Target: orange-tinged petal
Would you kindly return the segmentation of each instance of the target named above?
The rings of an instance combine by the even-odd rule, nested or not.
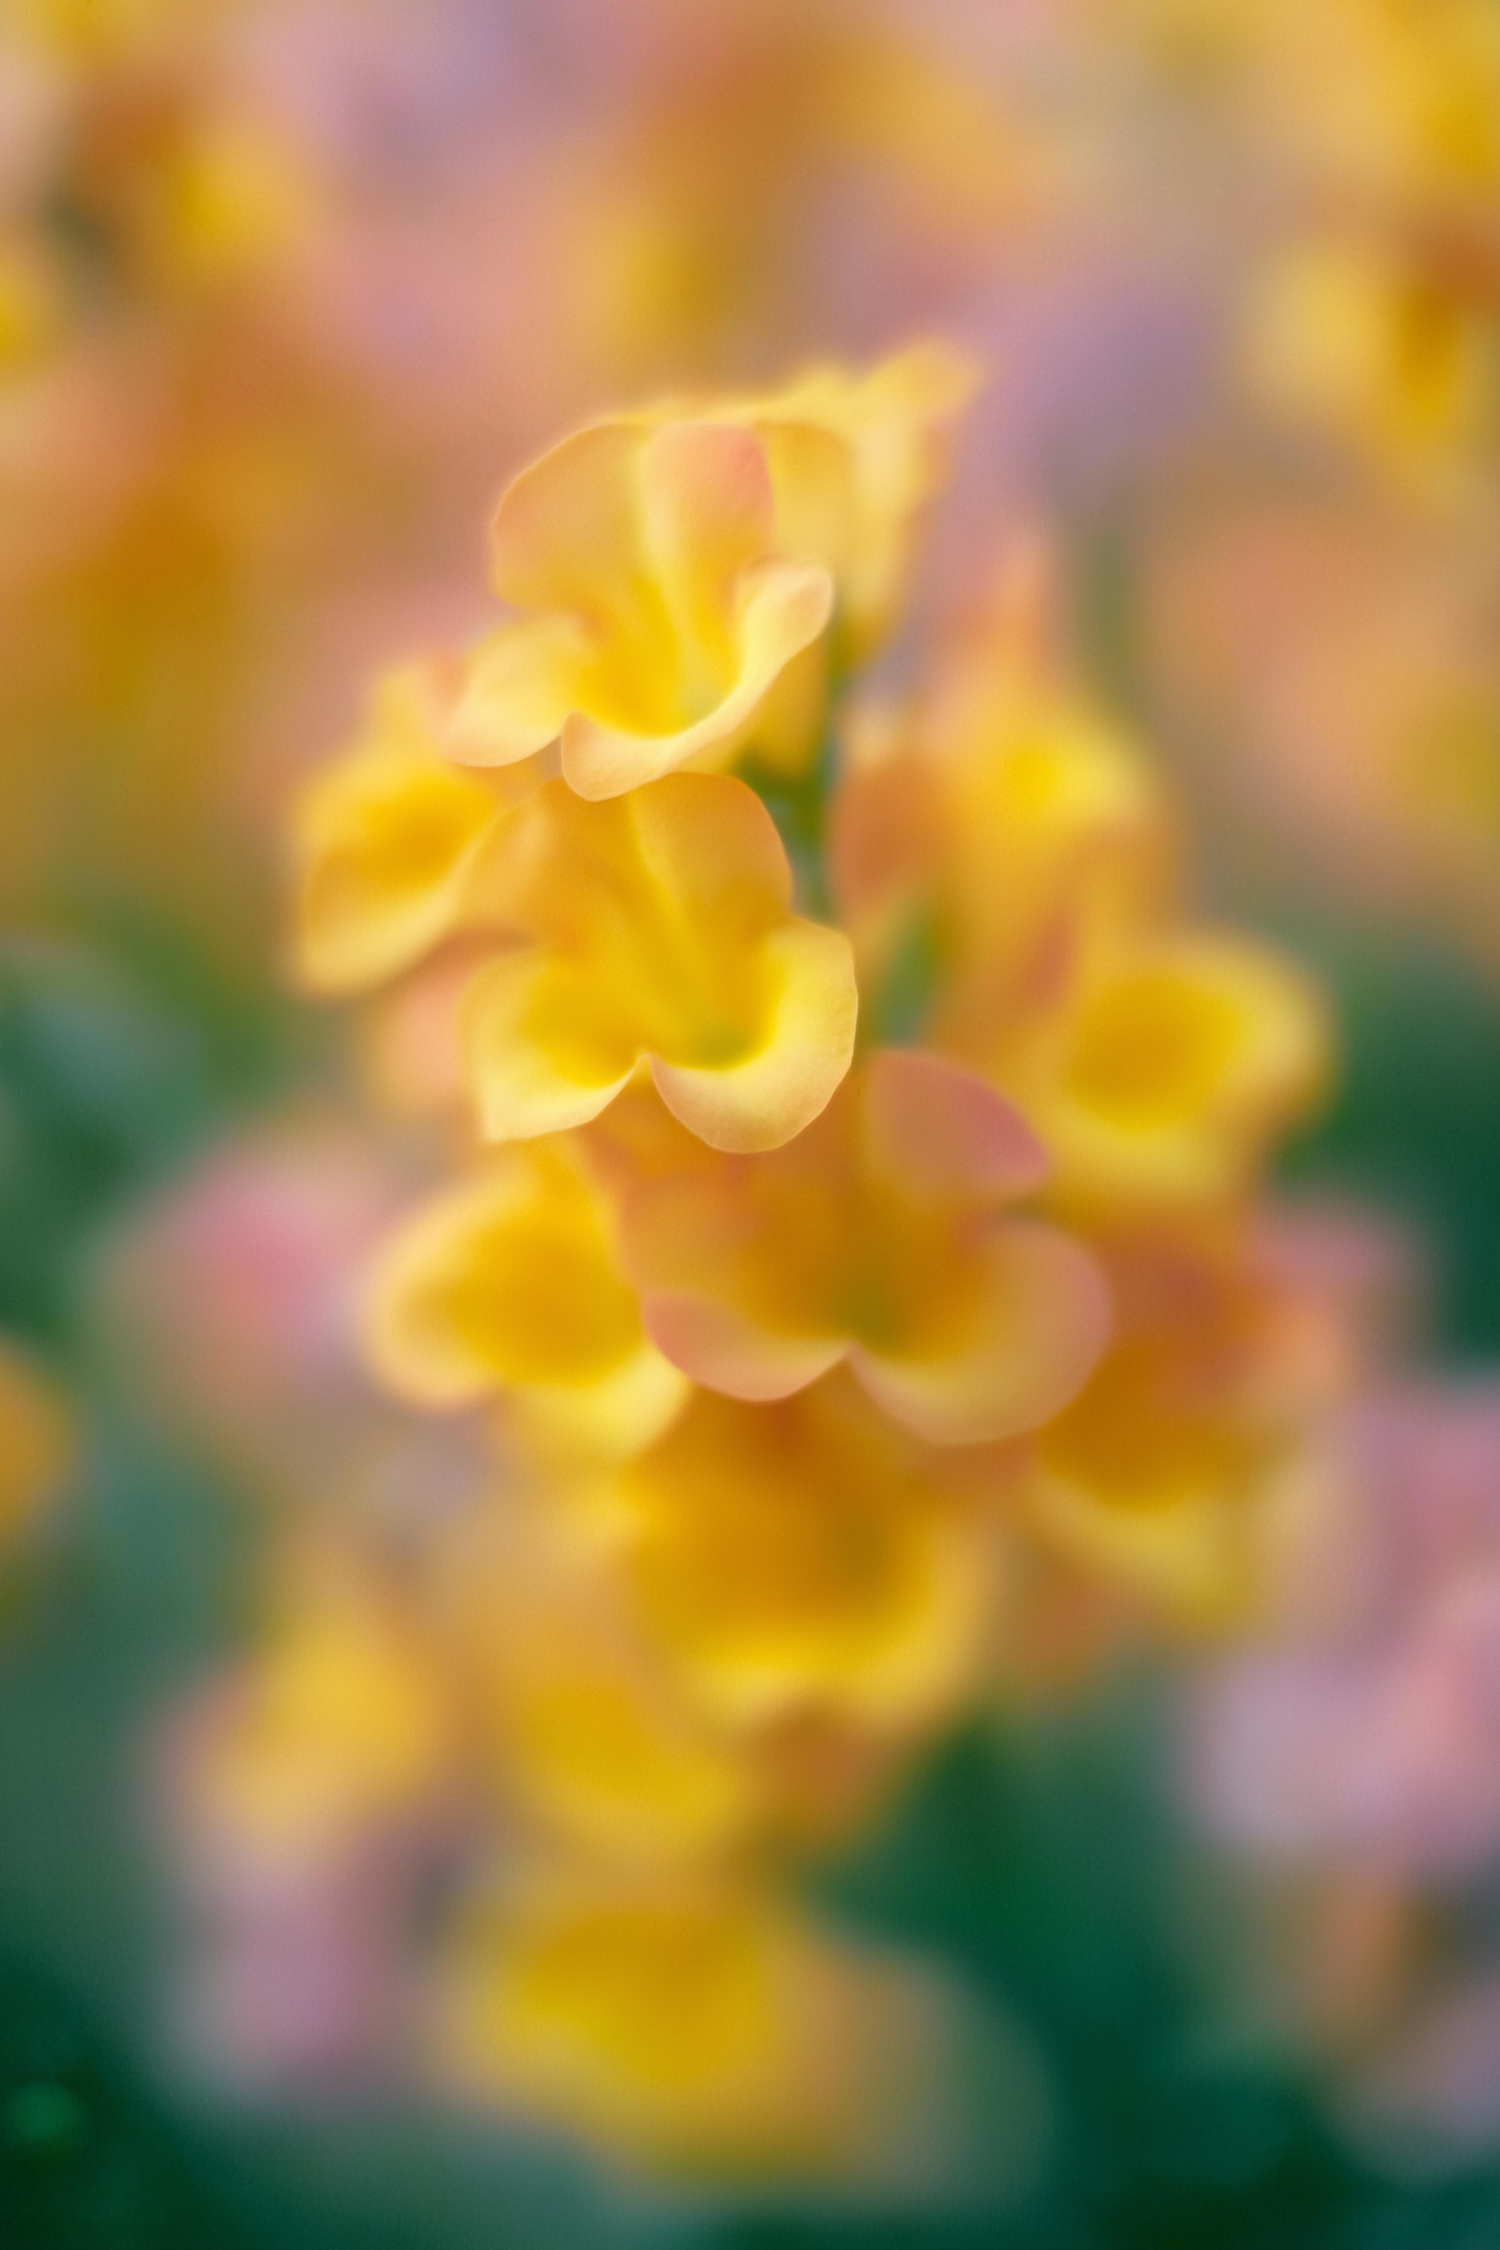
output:
[[[1160,921],[1171,903],[1172,837],[1159,778],[1099,716],[1045,670],[1032,643],[1030,571],[1013,570],[1002,590],[1006,604],[982,640],[940,676],[936,690],[908,713],[865,709],[849,727],[846,764],[831,810],[830,875],[842,922],[854,938],[864,991],[940,1048],[981,1071],[999,1070],[1017,1044],[1056,1016],[1101,950]]]
[[[788,555],[776,532],[773,487],[763,445],[748,427],[696,419],[632,417],[574,433],[520,475],[502,498],[492,532],[496,587],[521,612],[475,658],[449,743],[454,755],[475,764],[505,764],[559,740],[565,774],[581,796],[614,796],[689,764],[725,764],[732,757],[785,668],[822,634],[832,607],[832,585],[819,563]]]
[[[972,1074],[931,1058],[882,1052],[867,1061],[814,1124],[778,1152],[638,1180],[624,1204],[625,1240],[650,1332],[667,1355],[697,1382],[737,1398],[785,1398],[844,1358],[887,1411],[927,1438],[946,1444],[984,1443],[1036,1425],[1067,1402],[1097,1357],[1108,1325],[1107,1291],[1087,1252],[1054,1231],[1010,1219],[1006,1206],[1044,1170],[1042,1151],[1007,1103]]]
[[[1097,1359],[1110,1329],[1110,1299],[1099,1267],[1081,1246],[1057,1230],[1028,1222],[1014,1222],[996,1231],[982,1253],[986,1290],[973,1322],[957,1349],[942,1357],[890,1356],[857,1344],[850,1349],[850,1366],[873,1398],[897,1420],[935,1444],[974,1445],[1010,1437],[1048,1422],[1077,1393]]]
[[[931,342],[910,347],[860,375],[834,365],[813,367],[775,392],[714,403],[703,411],[746,422],[766,445],[776,497],[778,534],[786,550],[823,561],[835,577],[841,634],[849,660],[860,662],[890,630],[905,587],[919,513],[943,478],[951,425],[977,385],[974,363],[945,343]]]
[[[841,1362],[850,1350],[844,1334],[786,1333],[766,1329],[734,1305],[706,1295],[664,1288],[651,1290],[644,1307],[649,1333],[660,1351],[695,1382],[739,1400],[761,1402],[783,1399],[803,1389]]]
[[[939,1198],[961,1196],[1010,1200],[1041,1187],[1051,1167],[1047,1152],[1020,1115],[976,1075],[939,1057],[908,1050],[884,1049],[872,1056],[867,1067],[863,1125],[866,1157],[873,1175],[897,1181],[904,1193]]]
[[[765,451],[750,431],[707,422],[671,421],[649,434],[640,457],[642,538],[684,650],[693,650],[721,671],[732,654],[728,633],[740,573],[770,556],[777,546],[773,490]]]
[[[585,429],[565,438],[516,476],[500,500],[491,527],[492,580],[501,598],[521,611],[573,617],[599,638],[617,632],[633,643],[648,648],[664,626],[660,602],[650,584],[638,503],[637,471],[645,440],[640,429],[622,420]]]
[[[1313,1404],[1327,1397],[1316,1305],[1257,1256],[1254,1242],[1236,1231],[1178,1237],[1153,1230],[1112,1253],[1120,1333],[1077,1398],[1037,1437],[1023,1491],[1028,1521],[1054,1551],[1182,1619],[1217,1624],[1256,1599],[1260,1583],[1253,1550],[1263,1519],[1259,1506],[1291,1459]]]

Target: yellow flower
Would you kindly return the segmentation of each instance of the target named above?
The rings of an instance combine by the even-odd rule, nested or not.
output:
[[[442,1561],[447,1645],[461,1651],[482,1731],[482,1745],[503,1802],[553,1842],[617,1861],[652,1862],[704,1858],[741,1841],[762,1810],[763,1791],[748,1744],[725,1736],[677,1692],[660,1652],[629,1613],[607,1545],[585,1541],[555,1492],[534,1500],[497,1502],[455,1530]]]
[[[932,341],[901,351],[861,374],[832,363],[813,366],[773,393],[709,400],[700,408],[706,417],[752,428],[765,447],[774,491],[779,535],[787,552],[821,561],[832,574],[835,590],[835,628],[844,665],[863,663],[890,632],[906,588],[919,514],[944,479],[952,423],[977,386],[977,370],[964,353]]]
[[[1428,271],[1401,244],[1332,236],[1311,238],[1284,251],[1264,273],[1248,307],[1245,351],[1250,380],[1274,408],[1313,421],[1364,450],[1395,475],[1432,482],[1449,471],[1492,427],[1496,381],[1500,374],[1500,311],[1436,264]]]
[[[761,2171],[864,2176],[925,2154],[908,2123],[945,2069],[951,2031],[934,1986],[822,1931],[770,1888],[697,1878],[664,1887],[555,1870],[476,1902],[450,1947],[440,2061],[462,2086],[599,2143],[623,2159],[690,2173]]]
[[[1317,9],[1284,0],[1254,13],[1271,37],[1262,94],[1272,131],[1299,152],[1315,183],[1343,204],[1444,214],[1469,209],[1485,219],[1500,185],[1500,29],[1488,0],[1321,0]]]
[[[1327,1318],[1258,1258],[1254,1241],[1233,1230],[1201,1238],[1148,1235],[1115,1245],[1109,1264],[1120,1332],[1082,1392],[1036,1439],[1022,1502],[1032,1527],[1053,1551],[1190,1623],[1213,1626],[1246,1611],[1257,1596],[1259,1508],[1328,1386]]]
[[[685,766],[729,763],[788,664],[824,632],[833,599],[829,575],[817,562],[792,558],[780,536],[767,450],[750,429],[700,420],[653,422],[639,416],[607,422],[569,436],[516,478],[500,501],[491,533],[495,589],[518,611],[476,653],[448,735],[453,755],[476,766],[505,766],[559,743],[563,773],[573,789],[590,800],[612,797]]]
[[[1053,1229],[1010,1216],[1009,1206],[1041,1185],[1048,1158],[1014,1111],[977,1077],[934,1057],[888,1050],[871,1057],[802,1137],[770,1155],[725,1161],[640,1185],[627,1212],[627,1246],[653,1338],[694,1380],[746,1400],[786,1397],[844,1360],[883,1410],[937,1444],[971,1444],[1013,1435],[1048,1418],[1074,1393],[1097,1355],[1107,1326],[1107,1305],[1097,1272],[1083,1250]]]
[[[447,1681],[435,1653],[387,1597],[351,1574],[322,1571],[298,1589],[268,1642],[223,1687],[191,1743],[184,1798],[189,1824],[211,1853],[293,1856],[341,1847],[364,1828],[404,1819],[433,1804],[451,1776],[454,1741],[453,1715]]]
[[[747,786],[728,777],[678,775],[606,804],[588,804],[559,782],[548,785],[509,822],[503,859],[490,878],[499,908],[532,944],[487,966],[471,990],[465,1012],[469,1071],[487,1138],[527,1137],[581,1124],[597,1115],[646,1066],[673,1115],[714,1147],[740,1150],[776,1147],[821,1112],[847,1069],[853,1045],[857,999],[849,941],[840,933],[792,915],[790,867],[771,818]]]
[[[72,1462],[74,1446],[71,1418],[60,1394],[29,1357],[8,1343],[0,1343],[0,1549],[25,1528],[61,1486]]]
[[[494,779],[463,770],[442,755],[441,740],[447,699],[436,667],[415,665],[390,672],[377,687],[365,737],[350,753],[313,778],[297,805],[293,837],[298,876],[297,966],[304,985],[322,994],[359,990],[407,968],[463,923],[484,857],[511,807],[546,777],[540,759]]]
[[[1328,1026],[1311,984],[1271,950],[1173,923],[1173,842],[1158,787],[1137,757],[1019,650],[991,637],[894,742],[867,748],[834,802],[832,859],[834,885],[877,1019],[909,1033],[908,1012],[934,1046],[984,1074],[1023,1114],[1054,1162],[1049,1197],[1071,1213],[1212,1201],[1245,1186],[1272,1135],[1308,1106],[1327,1076]]]
[[[1029,644],[1042,627],[1030,610],[1047,595],[1024,563],[1001,598],[1026,614],[993,618],[924,702],[909,714],[858,713],[831,816],[830,875],[841,918],[854,940],[863,988],[881,1012],[906,1012],[935,1045],[958,1055],[979,1056],[995,1030],[1049,1015],[1088,959],[1119,932],[1160,911],[1170,897],[1176,846],[1160,785],[1142,759],[1074,692],[1052,679]]]
[[[1041,1136],[1056,1161],[1054,1194],[1063,1207],[1096,1215],[1118,1209],[1182,1207],[1219,1201],[1248,1186],[1273,1135],[1306,1110],[1327,1081],[1329,1039],[1325,1012],[1312,981],[1268,948],[1192,929],[1122,944],[1034,1040],[995,1055],[987,1067]]]
[[[980,1661],[992,1589],[993,1525],[977,1495],[981,1482],[993,1487],[1001,1466],[994,1457],[936,1454],[883,1421],[846,1378],[835,1376],[790,1401],[756,1405],[699,1392],[666,1437],[622,1471],[613,1485],[619,1569],[653,1644],[665,1652],[702,1708],[741,1728],[811,1711],[881,1732],[905,1733],[951,1708]]]
[[[442,1409],[502,1400],[512,1429],[534,1446],[613,1452],[650,1442],[682,1404],[689,1386],[651,1343],[618,1254],[612,1212],[576,1146],[565,1140],[541,1140],[500,1152],[479,1176],[443,1193],[415,1213],[386,1246],[372,1281],[365,1326],[371,1363],[392,1389],[415,1404]]]

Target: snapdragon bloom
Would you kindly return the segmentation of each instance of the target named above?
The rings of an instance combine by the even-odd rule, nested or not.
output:
[[[710,1145],[731,1151],[774,1148],[794,1137],[823,1109],[850,1065],[858,1001],[848,938],[792,912],[791,868],[770,817],[751,791],[732,777],[679,775],[655,782],[607,804],[590,804],[560,781],[549,784],[511,820],[490,881],[496,909],[527,942],[484,967],[464,1004],[468,1068],[485,1137],[501,1140],[559,1131],[594,1119],[645,1068],[674,1116]]]
[[[503,1399],[513,1425],[542,1442],[549,1430],[561,1441],[624,1449],[648,1442],[680,1408],[689,1385],[651,1343],[620,1257],[613,1213],[575,1146],[564,1136],[507,1148],[474,1176],[414,1211],[384,1247],[373,1282],[366,1322],[371,1364],[398,1395],[421,1407],[450,1409]]]
[[[1109,1317],[1104,1289],[1086,1254],[1060,1232],[1009,1211],[1045,1179],[1047,1156],[1016,1114],[979,1079],[935,1058],[883,1049],[858,1069],[819,1120],[779,1153],[699,1168],[642,1187],[627,1209],[628,1258],[643,1292],[647,1324],[663,1351],[698,1382],[749,1401],[787,1397],[846,1359],[858,1382],[893,1419],[936,1443],[969,1444],[1010,1436],[1047,1419],[1076,1391],[1101,1347]]]
[[[516,479],[502,499],[491,530],[495,588],[520,614],[496,629],[475,655],[450,730],[454,755],[477,766],[507,766],[558,743],[569,784],[590,799],[614,796],[696,761],[727,762],[745,738],[786,666],[823,632],[830,614],[833,584],[822,565],[787,552],[779,535],[775,494],[765,447],[749,429],[686,419],[651,427],[625,421],[591,427],[564,441]]]

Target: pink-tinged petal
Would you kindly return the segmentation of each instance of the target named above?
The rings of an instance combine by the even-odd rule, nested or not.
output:
[[[940,1359],[894,1359],[855,1345],[849,1363],[866,1390],[890,1416],[934,1444],[979,1444],[1016,1435],[1043,1424],[1077,1393],[1100,1355],[1111,1324],[1106,1285],[1097,1263],[1071,1239],[1048,1227],[1017,1221],[996,1230],[985,1255],[987,1285],[975,1324],[961,1348]]]
[[[847,1340],[838,1336],[792,1335],[773,1332],[751,1321],[728,1302],[692,1292],[661,1290],[645,1296],[642,1309],[648,1332],[659,1350],[695,1382],[741,1400],[761,1402],[785,1398],[805,1388],[846,1356]]]
[[[872,1056],[867,1069],[864,1117],[867,1158],[874,1176],[887,1178],[907,1192],[934,1197],[1010,1200],[1038,1189],[1051,1170],[1048,1153],[1019,1113],[981,1078],[955,1064],[929,1054],[887,1048]]]
[[[576,981],[557,971],[544,955],[527,950],[493,960],[476,978],[463,1004],[461,1020],[468,1070],[484,1138],[496,1141],[532,1138],[590,1122],[602,1112],[634,1075],[639,1056],[621,1056],[615,1041],[572,1036],[563,1055],[545,1037],[548,1024],[571,1030],[566,1005]]]
[[[765,447],[749,428],[707,422],[669,422],[652,434],[639,460],[643,538],[680,631],[709,648],[723,635],[739,573],[770,555],[776,546],[775,506]]]
[[[444,750],[460,764],[482,767],[508,767],[551,746],[559,736],[569,711],[576,707],[585,688],[592,652],[587,633],[571,618],[562,615],[510,620],[489,636],[471,660],[444,734]]]
[[[652,1075],[667,1109],[708,1145],[733,1154],[775,1149],[794,1138],[824,1109],[847,1072],[853,1055],[858,1003],[852,949],[842,932],[795,918],[772,930],[758,947],[758,960],[780,984],[768,1031],[760,1050],[743,1062],[722,1068],[680,1067],[652,1058]]]
[[[639,425],[615,421],[576,432],[518,474],[501,499],[491,526],[492,581],[502,599],[525,611],[567,613],[599,631],[623,630],[633,637],[640,627],[640,607],[649,582],[647,560],[641,551],[636,476],[646,435]]]
[[[577,794],[592,801],[614,797],[718,751],[727,760],[785,666],[826,628],[834,591],[828,572],[816,565],[777,561],[748,570],[738,622],[740,666],[732,688],[716,707],[690,726],[668,735],[644,735],[613,727],[580,710],[570,713],[562,733],[563,774]]]

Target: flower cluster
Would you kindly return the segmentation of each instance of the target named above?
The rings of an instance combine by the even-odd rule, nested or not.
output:
[[[860,698],[852,676],[889,638],[968,370],[929,347],[858,376],[824,367],[772,394],[662,404],[570,435],[508,487],[491,530],[502,621],[470,651],[399,669],[379,689],[366,737],[311,784],[297,815],[299,966],[319,993],[393,989],[426,1011],[440,1180],[379,1249],[365,1296],[366,1354],[382,1385],[415,1410],[477,1421],[493,1460],[487,1493],[385,1548],[348,1528],[291,1554],[277,1632],[184,1742],[183,1813],[217,1950],[210,2014],[316,2062],[348,2035],[330,1959],[383,2022],[414,2003],[362,1971],[389,1954],[425,1847],[460,1853],[467,1902],[446,1922],[424,2019],[446,2069],[522,2108],[658,2162],[849,2164],[901,2140],[883,2058],[945,2051],[940,1993],[826,1933],[793,1902],[796,1863],[867,1815],[880,1789],[1041,1624],[1049,1577],[1100,1587],[1106,1630],[1134,1610],[1196,1625],[1245,1601],[1261,1501],[1313,1403],[1340,1382],[1337,1324],[1278,1255],[1255,1195],[1268,1147],[1319,1088],[1326,1038],[1316,995],[1267,950],[1184,917],[1169,814],[1149,769],[1071,690],[1044,648],[1036,574],[1022,566],[925,695],[899,708]],[[307,1959],[338,1930],[320,1985],[296,1982],[291,2024],[268,2021],[267,1942]]]

